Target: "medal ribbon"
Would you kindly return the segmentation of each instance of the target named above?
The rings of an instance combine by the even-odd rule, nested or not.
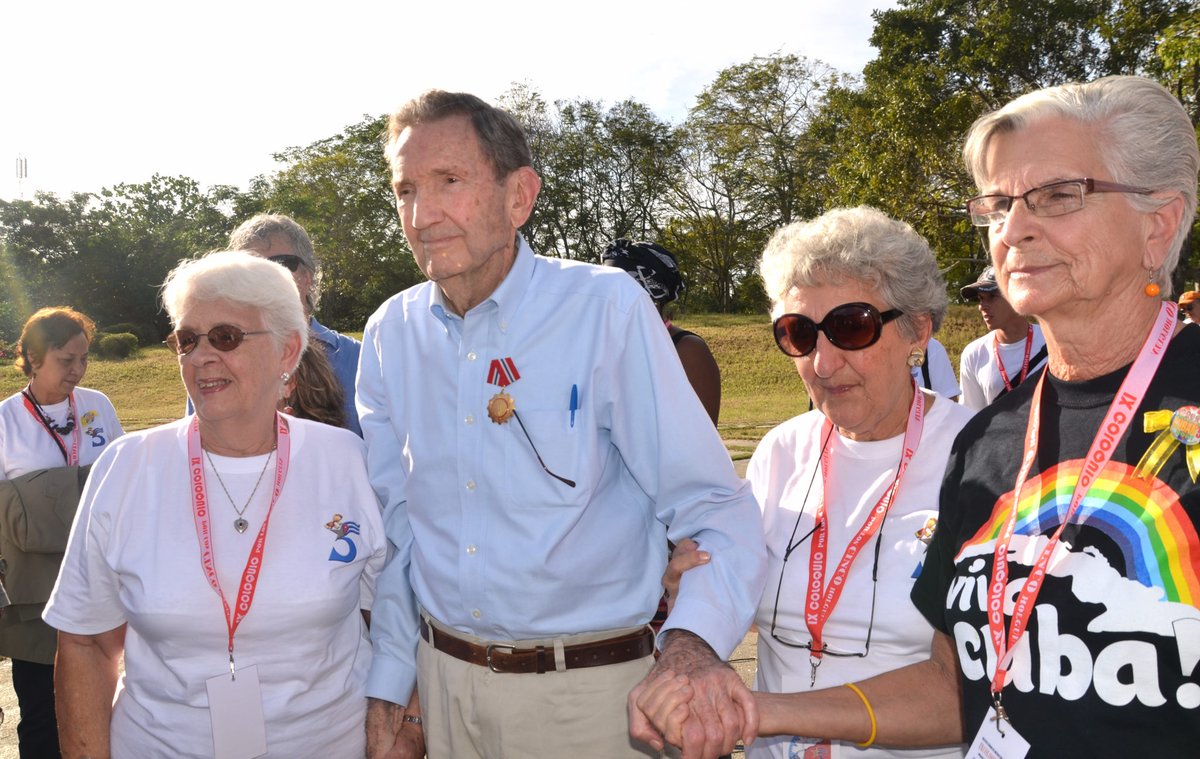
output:
[[[898,490],[905,471],[917,449],[923,429],[924,395],[913,382],[914,396],[904,434],[902,455],[895,478],[877,502],[849,543],[833,573],[828,585],[824,585],[827,560],[828,528],[826,521],[826,497],[831,460],[831,453],[827,448],[821,459],[823,491],[815,516],[816,525],[810,550],[808,599],[805,609],[805,621],[812,639],[810,651],[814,668],[822,656],[823,642],[823,629],[837,604],[845,585],[848,572],[861,550],[880,529]],[[827,417],[822,428],[822,438],[832,432],[832,423]]]
[[[66,461],[66,466],[77,466],[79,461],[79,447],[81,436],[81,432],[78,414],[78,410],[73,391],[69,397],[69,412],[74,419],[75,423],[71,433],[71,445],[69,453],[64,440],[52,427],[51,422],[39,409],[35,407],[30,396],[26,393],[22,392],[25,407],[28,411],[51,436],[58,446]]]
[[[999,332],[994,334],[992,349],[994,357],[999,369],[1006,390],[1010,392],[1013,390],[1014,386],[1010,381],[999,352]],[[1033,334],[1032,323],[1028,327],[1021,373],[1017,385],[1025,381],[1028,372]]]
[[[487,383],[496,385],[502,388],[520,379],[520,375],[511,357],[507,357],[502,359],[493,359],[490,364]]]
[[[1163,302],[1153,327],[1109,408],[1084,461],[1081,473],[1075,485],[1065,517],[1039,556],[1019,593],[1013,610],[1011,626],[1006,640],[1004,626],[1004,594],[1008,580],[1008,549],[1017,521],[1021,491],[1036,456],[1040,422],[1040,409],[1043,386],[1048,372],[1043,372],[1034,394],[1028,422],[1022,463],[1016,481],[1011,509],[996,542],[992,576],[988,591],[988,618],[989,632],[996,655],[996,665],[991,684],[994,703],[998,704],[1012,653],[1024,633],[1036,599],[1041,589],[1050,558],[1066,525],[1071,522],[1090,486],[1112,458],[1113,452],[1132,420],[1156,371],[1176,326],[1175,304]]]
[[[265,518],[252,547],[238,587],[234,614],[221,588],[216,571],[212,543],[212,535],[198,422],[198,418],[193,418],[188,435],[189,466],[194,518],[201,552],[201,562],[207,580],[222,601],[228,632],[228,649],[232,675],[234,640],[236,630],[251,608],[256,591],[256,584],[262,569],[266,536],[271,514],[285,482],[290,458],[290,442],[288,425],[284,416],[276,413],[277,436],[276,469],[271,501]]]

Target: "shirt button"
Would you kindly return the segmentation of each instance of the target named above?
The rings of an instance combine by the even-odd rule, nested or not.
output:
[[[473,618],[477,619],[481,618],[482,615],[480,610],[476,609],[471,612]]]
[[[477,551],[477,547],[474,545],[468,545],[466,551],[468,555],[474,555]]]
[[[467,359],[470,361],[475,361],[477,358],[477,354],[473,351],[467,353]]]
[[[465,418],[465,423],[469,425],[473,424],[474,422],[474,418],[472,414],[468,414]]]
[[[499,327],[501,331],[506,331],[508,326],[507,322],[500,322]]]
[[[466,488],[471,491],[475,490],[476,484],[474,480],[468,480],[466,483]]]

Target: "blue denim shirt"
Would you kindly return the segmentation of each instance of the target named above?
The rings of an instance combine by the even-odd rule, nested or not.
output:
[[[310,319],[310,328],[312,335],[322,344],[333,371],[341,385],[344,395],[343,409],[345,414],[346,427],[361,437],[363,433],[359,422],[355,405],[355,382],[361,347],[361,343],[354,338],[341,334],[322,325],[314,317]]]

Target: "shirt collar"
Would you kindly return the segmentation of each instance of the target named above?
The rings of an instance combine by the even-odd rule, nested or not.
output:
[[[513,264],[505,278],[490,296],[468,313],[480,314],[489,309],[495,309],[498,313],[501,331],[505,330],[530,287],[535,267],[535,255],[522,235],[517,234],[517,253]],[[431,283],[428,307],[433,316],[449,329],[452,320],[462,321],[449,307],[441,290],[435,283]]]
[[[312,316],[310,319],[309,324],[311,335],[322,342],[335,347],[337,341],[332,331],[322,325]]]

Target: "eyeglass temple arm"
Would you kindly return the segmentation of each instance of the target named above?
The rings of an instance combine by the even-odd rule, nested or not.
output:
[[[576,483],[569,479],[560,476],[548,469],[541,457],[515,409],[513,409],[513,414],[526,438],[535,454],[535,456],[545,472],[556,479],[572,488],[576,488]]]

